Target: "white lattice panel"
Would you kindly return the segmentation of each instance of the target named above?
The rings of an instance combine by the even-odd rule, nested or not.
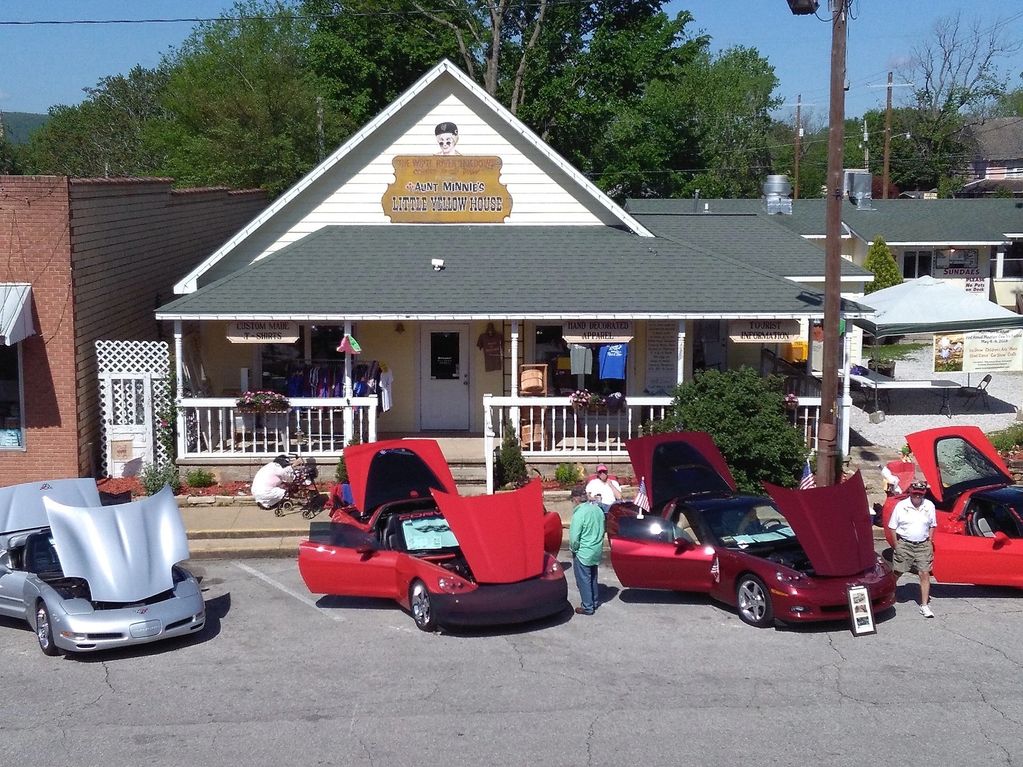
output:
[[[101,341],[96,342],[97,363],[99,372],[101,417],[103,426],[101,459],[103,474],[109,475],[123,466],[124,460],[115,461],[112,452],[112,441],[123,443],[129,439],[133,445],[133,455],[144,461],[163,465],[171,459],[161,435],[165,422],[173,428],[171,409],[173,398],[169,344],[161,341]]]

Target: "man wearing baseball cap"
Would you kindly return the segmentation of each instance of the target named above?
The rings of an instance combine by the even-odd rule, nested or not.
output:
[[[935,505],[926,497],[927,483],[915,480],[908,488],[909,495],[894,506],[886,533],[887,541],[894,547],[893,568],[897,577],[907,572],[915,565],[918,573],[920,585],[920,614],[926,618],[933,618],[934,614],[929,604],[930,573],[933,565],[933,532],[936,527]]]
[[[609,478],[607,465],[601,464],[596,467],[596,476],[587,483],[585,490],[587,498],[599,505],[606,513],[615,502],[622,500],[621,487],[617,481]]]

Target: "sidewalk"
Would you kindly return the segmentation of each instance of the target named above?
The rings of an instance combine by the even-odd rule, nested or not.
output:
[[[305,520],[299,512],[280,517],[244,499],[234,499],[242,502],[231,505],[182,506],[181,511],[189,541],[191,559],[296,558],[300,541],[309,537],[311,525],[321,526],[330,523],[329,513],[325,510],[311,520]],[[554,490],[544,492],[544,500],[547,510],[561,515],[567,543],[567,529],[573,508],[567,490]],[[871,501],[876,500],[877,492],[872,492],[870,479],[877,471],[871,471],[871,464],[874,458],[872,454],[864,457],[864,476]],[[633,488],[625,488],[626,498],[631,497]],[[879,528],[875,528],[875,538],[884,536]]]

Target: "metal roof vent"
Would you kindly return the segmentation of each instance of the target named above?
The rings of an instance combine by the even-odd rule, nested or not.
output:
[[[872,190],[872,175],[866,169],[846,169],[843,174],[843,194],[861,210],[871,210]]]
[[[762,187],[763,194],[762,198],[766,212],[770,215],[777,214],[792,215],[791,185],[786,175],[768,175]]]

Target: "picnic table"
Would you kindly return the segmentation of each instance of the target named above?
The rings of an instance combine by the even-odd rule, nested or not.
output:
[[[951,393],[961,387],[960,383],[946,379],[912,379],[898,380],[872,370],[862,368],[856,373],[849,373],[849,379],[851,384],[863,391],[873,390],[875,411],[879,409],[879,396],[886,396],[886,408],[890,411],[890,399],[888,395],[892,390],[905,389],[924,389],[940,393],[942,400],[937,414],[943,413],[952,419],[951,398]],[[821,374],[814,370],[814,376],[820,378]],[[839,371],[840,377],[844,376],[844,371]]]

